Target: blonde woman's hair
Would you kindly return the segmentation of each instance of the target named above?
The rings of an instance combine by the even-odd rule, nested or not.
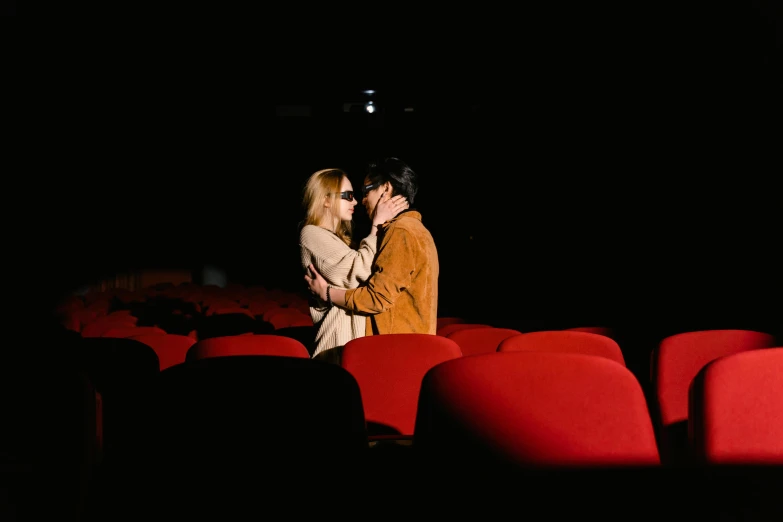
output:
[[[340,203],[340,190],[343,179],[348,176],[344,171],[337,169],[324,169],[313,173],[305,184],[303,198],[303,205],[305,212],[305,217],[303,225],[313,225],[320,226],[324,224],[344,242],[350,246],[352,237],[352,221],[344,221],[323,205],[327,199],[331,201],[331,208],[338,208]]]

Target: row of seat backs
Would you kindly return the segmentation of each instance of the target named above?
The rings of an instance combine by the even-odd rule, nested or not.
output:
[[[442,362],[464,356],[457,343],[448,337],[411,334],[409,338],[403,340],[396,336],[406,334],[393,334],[385,336],[373,336],[352,341],[344,348],[342,366],[358,380],[361,389],[366,418],[373,434],[396,434],[409,436],[413,434],[421,383],[427,371]],[[226,355],[241,355],[251,353],[263,353],[305,358],[310,356],[300,343],[292,339],[258,336],[238,336],[233,338],[214,338],[192,344],[187,338],[182,339],[182,349],[187,351],[189,360]],[[507,337],[498,344],[498,352],[523,351],[579,351],[581,346],[603,346],[616,347],[616,343],[605,337],[584,332],[534,332]],[[710,332],[713,337],[720,334],[749,339],[765,339],[766,346],[773,342],[768,337],[729,332]],[[608,351],[609,356],[602,356],[599,351],[587,351],[581,352],[611,360],[622,366],[622,359],[614,359]],[[669,350],[678,339],[666,339],[660,346],[664,351]],[[691,332],[689,337],[708,336],[706,332]],[[151,335],[147,341],[163,340],[163,336]],[[685,395],[687,413],[687,387]],[[263,345],[265,350],[256,350]]]

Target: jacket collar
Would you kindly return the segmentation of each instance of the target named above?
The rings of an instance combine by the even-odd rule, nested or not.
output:
[[[384,231],[390,226],[402,217],[406,217],[416,219],[421,222],[421,213],[414,209],[410,208],[402,211],[396,215],[396,216],[380,225],[380,230]]]

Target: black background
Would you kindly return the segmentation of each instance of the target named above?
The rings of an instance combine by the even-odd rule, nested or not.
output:
[[[780,297],[779,234],[780,40],[774,3],[735,3],[697,7],[637,7],[609,17],[597,11],[567,17],[553,9],[546,21],[523,17],[515,29],[497,26],[506,43],[487,44],[488,26],[431,49],[400,49],[396,57],[340,53],[339,59],[272,65],[253,50],[198,52],[188,46],[114,51],[103,61],[61,60],[43,75],[57,82],[36,86],[27,122],[35,136],[23,180],[41,189],[46,226],[34,238],[28,265],[45,274],[40,284],[54,297],[118,272],[147,268],[202,268],[206,263],[224,269],[232,281],[302,290],[297,241],[302,185],[311,172],[328,167],[344,168],[359,186],[367,160],[388,156],[401,157],[419,174],[421,188],[415,203],[436,240],[441,261],[440,315],[531,317],[566,323],[613,323],[641,317],[665,321],[693,317],[778,317]],[[376,89],[377,114],[345,110],[345,104],[363,102],[362,89]],[[367,229],[366,215],[356,212],[357,232]]]

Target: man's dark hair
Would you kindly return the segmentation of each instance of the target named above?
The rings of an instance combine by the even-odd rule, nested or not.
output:
[[[393,189],[392,196],[401,195],[407,198],[409,205],[413,205],[415,196],[418,190],[417,175],[406,163],[399,159],[394,157],[390,157],[378,162],[371,162],[367,168],[367,178],[371,184],[390,182]]]

